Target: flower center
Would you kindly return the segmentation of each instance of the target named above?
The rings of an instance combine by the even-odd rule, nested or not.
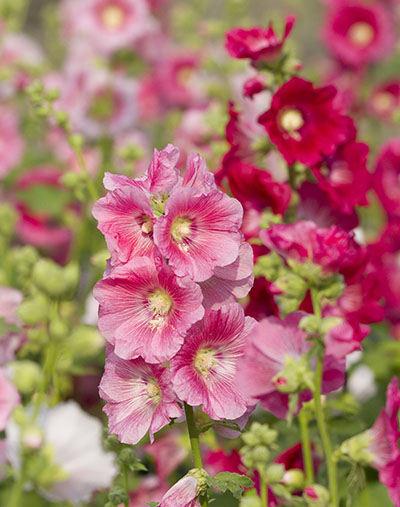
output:
[[[372,42],[374,38],[374,30],[372,26],[368,23],[364,22],[356,22],[349,28],[348,32],[348,36],[351,42],[355,45],[360,48],[364,48],[368,46]]]
[[[216,353],[215,349],[200,349],[197,353],[195,358],[194,365],[198,372],[202,374],[203,376],[207,376],[212,368],[218,363],[215,357],[215,353]]]
[[[186,238],[190,236],[191,232],[191,220],[181,217],[174,220],[172,224],[170,233],[173,238],[176,242],[180,243]]]
[[[279,122],[281,126],[289,135],[297,140],[300,138],[300,133],[299,135],[298,130],[302,128],[304,124],[304,119],[302,113],[297,109],[293,108],[289,108],[284,110],[280,118]]]
[[[388,92],[378,92],[373,99],[373,105],[378,112],[390,112],[390,109],[395,106],[395,102],[394,98],[392,94]]]
[[[156,380],[157,379],[152,378],[148,383],[146,389],[148,397],[154,401],[156,403],[160,402],[161,396],[161,390]]]
[[[154,293],[149,296],[148,299],[149,305],[151,310],[154,315],[166,315],[169,311],[172,305],[172,301],[168,293],[158,288]]]
[[[101,13],[101,19],[105,27],[112,30],[115,30],[119,28],[123,25],[125,14],[122,8],[114,4],[110,4],[103,9]]]
[[[144,234],[150,234],[153,230],[153,224],[150,218],[146,216],[144,216],[143,219],[144,220],[141,226],[141,229]]]
[[[89,111],[89,115],[96,120],[100,122],[106,122],[110,120],[113,116],[116,106],[116,98],[113,91],[110,87],[106,87],[106,88],[99,90],[94,96],[91,103]]]

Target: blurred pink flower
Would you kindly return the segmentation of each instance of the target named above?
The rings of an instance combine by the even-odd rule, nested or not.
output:
[[[20,401],[20,397],[16,388],[8,379],[4,368],[0,368],[0,431],[3,431],[6,427],[8,421],[14,408],[18,405]]]
[[[0,108],[0,181],[19,163],[22,157],[24,148],[24,142],[19,131],[19,120],[15,111],[7,106],[1,105]]]

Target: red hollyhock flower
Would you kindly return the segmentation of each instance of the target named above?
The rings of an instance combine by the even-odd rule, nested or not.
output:
[[[374,189],[385,210],[390,217],[400,217],[400,183],[399,179],[400,171],[400,138],[395,138],[388,141],[381,149],[378,155],[375,170],[373,183]]]
[[[322,33],[323,40],[334,56],[345,65],[353,67],[359,67],[379,60],[391,53],[394,48],[396,40],[394,25],[390,12],[382,5],[375,3],[364,3],[348,0],[336,3],[328,11]]]
[[[340,112],[335,105],[334,101],[337,91],[335,87],[329,86],[314,88],[312,83],[298,77],[293,77],[290,81],[286,82],[273,96],[270,109],[261,115],[258,120],[268,133],[272,142],[276,144],[278,149],[290,165],[297,161],[309,165],[313,165],[321,161],[324,156],[332,155],[337,147],[355,136],[355,128],[352,120]]]
[[[266,87],[266,81],[260,76],[258,75],[251,78],[247,79],[243,85],[243,95],[246,97],[253,98],[253,96],[259,93],[265,89]]]
[[[375,88],[369,98],[367,106],[370,113],[384,121],[393,121],[395,113],[397,113],[400,109],[400,81],[396,79],[395,80],[391,80],[381,84]]]
[[[281,54],[284,42],[290,34],[296,21],[295,17],[291,16],[287,16],[284,32],[282,39],[278,39],[271,23],[267,29],[260,27],[254,27],[250,29],[236,28],[229,30],[226,35],[226,42],[225,46],[229,54],[234,58],[244,59],[248,58],[254,62],[259,61],[271,61]]]
[[[320,164],[311,169],[320,187],[327,193],[332,204],[342,212],[349,214],[353,212],[356,205],[364,206],[368,204],[366,194],[370,185],[370,174],[367,169],[367,158],[369,150],[366,144],[352,141],[341,146],[332,156],[325,159],[325,164]]]

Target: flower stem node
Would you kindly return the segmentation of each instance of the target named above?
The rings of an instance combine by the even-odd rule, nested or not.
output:
[[[328,491],[324,486],[318,484],[314,484],[309,486],[304,489],[303,497],[309,507],[328,507],[330,500],[330,495]]]

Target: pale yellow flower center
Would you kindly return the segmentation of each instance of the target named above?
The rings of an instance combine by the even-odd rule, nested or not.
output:
[[[155,403],[159,402],[161,398],[161,391],[159,386],[155,379],[151,379],[148,383],[147,386],[147,394],[149,398],[153,399]]]
[[[121,27],[124,21],[125,14],[123,10],[119,6],[111,4],[104,8],[101,14],[101,18],[104,25],[109,29],[117,29]]]
[[[297,131],[304,125],[304,119],[302,113],[298,109],[292,108],[287,108],[282,114],[279,122],[282,128],[294,138],[296,139],[301,137]]]
[[[394,106],[394,99],[392,94],[388,92],[379,92],[374,96],[373,100],[373,104],[376,110],[381,112],[385,112],[389,110],[390,110],[390,108]]]
[[[191,220],[184,218],[180,217],[175,219],[172,224],[170,233],[174,240],[179,243],[183,241],[186,238],[190,236],[191,232]]]
[[[144,221],[141,227],[142,232],[145,234],[150,234],[153,230],[153,224],[150,218],[148,217],[144,217]]]
[[[372,42],[374,38],[374,30],[372,26],[368,23],[364,22],[357,22],[350,27],[348,31],[348,37],[352,43],[360,48],[364,48],[368,46]]]
[[[198,372],[205,376],[207,376],[212,368],[218,363],[215,357],[216,352],[215,349],[200,349],[197,353],[195,358],[194,365]]]
[[[164,315],[168,313],[172,305],[172,301],[168,293],[160,289],[158,289],[152,294],[148,297],[149,306],[153,314],[158,315]]]

